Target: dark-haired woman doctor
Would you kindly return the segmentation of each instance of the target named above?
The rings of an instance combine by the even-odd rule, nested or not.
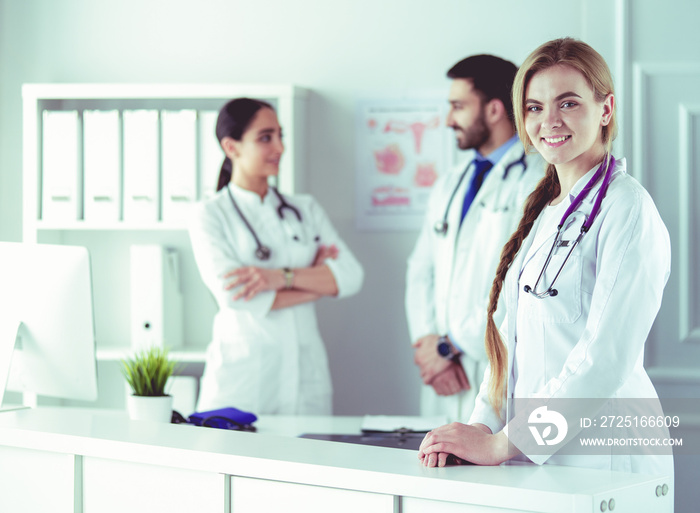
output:
[[[281,128],[274,110],[269,103],[240,97],[229,102],[220,110],[216,130],[218,139],[226,155],[215,196],[197,206],[190,228],[190,238],[201,277],[215,298],[219,309],[214,320],[213,339],[208,347],[197,409],[203,411],[231,406],[258,414],[331,414],[332,388],[326,352],[318,327],[314,303],[323,296],[345,297],[359,292],[363,279],[363,269],[344,242],[339,237],[321,206],[309,195],[285,196],[268,184],[268,178],[277,175],[284,148]]]

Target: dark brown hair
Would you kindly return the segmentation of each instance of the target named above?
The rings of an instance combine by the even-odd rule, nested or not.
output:
[[[274,110],[271,104],[260,100],[245,98],[236,98],[226,103],[219,112],[216,127],[216,137],[220,143],[224,137],[230,137],[235,140],[240,141],[258,111],[263,108],[268,108]],[[217,191],[221,190],[230,182],[233,171],[233,163],[227,155],[222,164],[217,186]]]

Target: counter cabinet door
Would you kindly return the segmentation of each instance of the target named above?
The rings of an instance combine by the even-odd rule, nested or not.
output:
[[[114,513],[193,512],[226,512],[227,491],[226,475],[216,473],[90,457],[85,457],[83,469],[83,513]]]
[[[410,497],[402,497],[400,513],[536,513],[532,510],[512,509],[478,505],[474,505],[451,502],[422,499]]]
[[[80,458],[71,454],[54,453],[37,450],[2,446],[0,450],[0,512],[27,513],[39,512],[72,513],[79,507],[79,496],[80,482],[75,475],[79,476]]]
[[[231,480],[231,513],[257,513],[271,511],[277,511],[287,513],[353,513],[360,512],[393,513],[399,510],[394,508],[395,502],[394,496],[381,494],[291,483],[240,477],[233,476]]]

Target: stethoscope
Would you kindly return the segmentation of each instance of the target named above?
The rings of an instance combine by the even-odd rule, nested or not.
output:
[[[457,183],[453,190],[446,207],[443,218],[442,220],[435,223],[434,228],[435,233],[445,236],[448,230],[448,224],[447,219],[451,205],[459,188],[468,172],[471,168],[481,158],[475,157],[461,174]],[[522,172],[524,173],[527,167],[526,160],[526,155],[524,151],[522,156],[518,159],[511,162],[506,166],[503,175],[502,180],[506,180],[510,170],[513,166],[518,165],[522,166]]]
[[[589,230],[599,212],[602,200],[606,193],[610,182],[615,164],[615,159],[611,154],[608,159],[606,158],[586,185],[574,199],[565,212],[558,226],[556,235],[553,243],[542,269],[534,286],[525,285],[523,290],[537,298],[542,299],[548,297],[553,297],[558,294],[558,290],[553,288],[556,281],[573,251],[583,237]],[[552,282],[545,291],[538,293],[536,289],[550,262],[555,247],[560,244],[564,225],[568,216],[572,214],[595,184],[600,178],[604,174],[604,178],[596,199],[592,210],[589,216],[584,222],[581,227],[579,235],[571,246],[566,257],[562,263]],[[605,167],[607,160],[607,169]]]
[[[271,255],[271,250],[269,247],[262,244],[255,231],[237,204],[231,192],[230,187],[227,188],[228,193],[234,208],[255,240],[257,247],[255,251],[255,257],[262,261],[268,261]],[[301,214],[297,208],[287,202],[283,195],[274,187],[270,185],[270,188],[279,200],[279,205],[277,209],[278,216],[282,221],[284,218],[284,209],[288,209],[295,214],[299,222],[302,222],[302,218]]]

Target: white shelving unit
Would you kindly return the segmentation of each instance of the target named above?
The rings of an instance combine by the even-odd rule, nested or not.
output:
[[[200,279],[189,243],[185,222],[155,222],[139,223],[119,221],[103,222],[87,221],[79,215],[77,220],[59,221],[44,219],[42,213],[42,123],[44,111],[78,111],[80,121],[84,110],[175,110],[218,111],[225,102],[236,97],[249,97],[267,101],[274,106],[285,133],[285,153],[280,166],[278,186],[285,194],[304,190],[303,173],[306,156],[305,134],[307,90],[293,85],[239,84],[25,84],[22,89],[23,103],[23,239],[27,242],[80,245],[88,247],[91,256],[98,361],[118,361],[131,351],[129,315],[129,245],[134,244],[160,244],[178,249],[183,301],[183,347],[172,348],[171,354],[175,359],[185,362],[203,362],[205,349],[211,337],[211,325],[216,305]]]

